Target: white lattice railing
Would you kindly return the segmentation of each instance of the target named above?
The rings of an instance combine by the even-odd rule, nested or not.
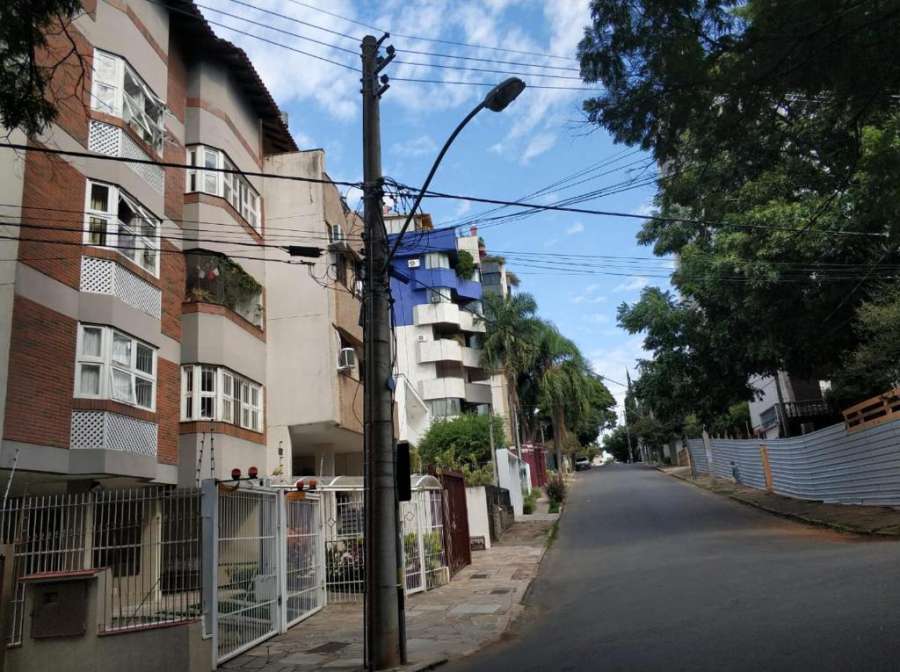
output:
[[[144,160],[150,160],[150,158],[129,136],[116,126],[91,119],[90,126],[88,147],[90,151],[111,156],[119,156],[126,158]],[[129,168],[145,181],[150,187],[160,194],[164,192],[164,170],[158,166],[136,163],[128,163]]]
[[[161,291],[121,265],[112,260],[83,256],[81,263],[81,277],[80,288],[82,292],[105,294],[115,296],[127,304],[157,319],[161,318]]]
[[[158,424],[104,411],[73,411],[71,423],[70,449],[105,449],[146,456],[156,456],[158,444]]]

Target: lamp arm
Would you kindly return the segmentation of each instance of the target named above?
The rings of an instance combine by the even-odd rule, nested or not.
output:
[[[481,110],[485,108],[485,104],[483,101],[473,109],[458,125],[445,142],[434,162],[424,183],[419,191],[401,230],[387,258],[386,263],[390,263],[400,244],[404,234],[408,228],[422,199],[430,184],[435,174],[437,169],[449,148],[462,130]]]

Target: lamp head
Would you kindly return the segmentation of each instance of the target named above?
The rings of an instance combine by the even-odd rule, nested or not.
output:
[[[484,106],[494,112],[499,112],[505,109],[509,104],[515,100],[526,87],[525,81],[517,77],[510,77],[491,89],[485,97],[483,101]]]

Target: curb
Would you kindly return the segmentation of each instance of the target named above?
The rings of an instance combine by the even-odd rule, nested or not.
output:
[[[421,672],[435,669],[447,663],[449,658],[443,657],[436,658],[417,663],[412,663],[402,666],[390,668],[389,672]]]
[[[687,478],[658,469],[663,473],[676,479],[713,494],[723,496],[741,504],[766,512],[781,518],[800,522],[814,526],[834,530],[842,533],[878,537],[885,539],[900,537],[900,533],[887,533],[880,530],[884,528],[861,528],[849,526],[839,523],[813,518],[795,513],[787,512],[767,506],[757,501],[744,498],[735,493],[719,492],[707,487],[691,478]]]

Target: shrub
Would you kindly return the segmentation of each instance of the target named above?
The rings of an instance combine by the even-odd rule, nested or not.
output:
[[[537,488],[533,488],[524,498],[523,506],[523,510],[526,515],[533,514],[536,508],[536,503],[539,497],[540,492]]]
[[[468,280],[472,278],[475,270],[475,266],[474,259],[468,251],[464,250],[459,250],[456,267],[456,273],[458,277]]]
[[[546,487],[546,493],[551,502],[551,506],[555,502],[557,505],[565,500],[566,494],[566,485],[562,476],[558,474],[550,478]]]

